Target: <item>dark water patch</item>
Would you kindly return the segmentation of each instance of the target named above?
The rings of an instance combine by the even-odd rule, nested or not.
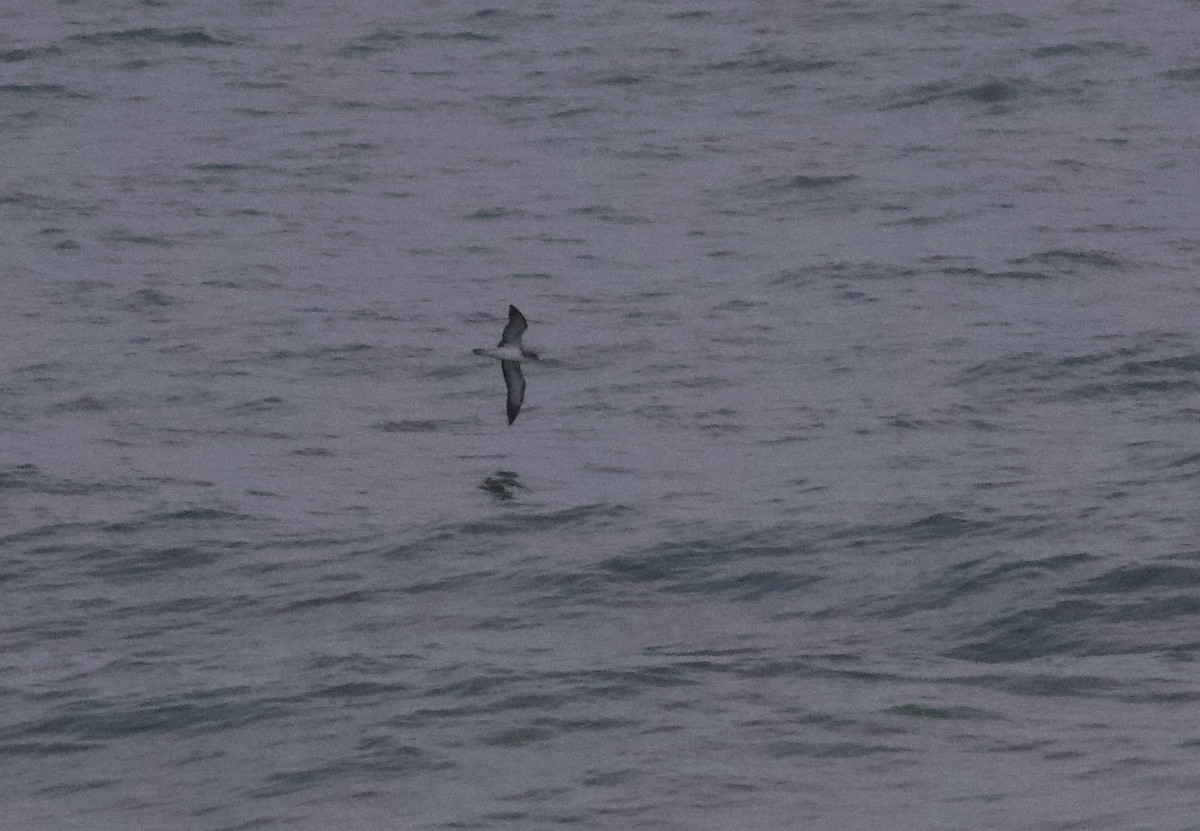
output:
[[[594,81],[595,84],[601,86],[634,86],[642,83],[647,80],[647,76],[631,74],[615,74],[601,77]]]
[[[675,663],[669,665],[640,667],[633,669],[608,668],[589,670],[541,673],[531,676],[499,671],[462,679],[425,691],[424,696],[427,700],[461,699],[464,705],[423,709],[395,719],[397,724],[409,726],[448,719],[457,720],[465,715],[502,714],[510,709],[529,710],[545,706],[556,709],[576,701],[622,700],[637,697],[652,689],[690,687],[700,683],[694,674],[706,667],[704,662]]]
[[[225,509],[195,506],[169,511],[148,512],[132,519],[107,523],[101,526],[102,531],[109,534],[119,534],[136,533],[165,526],[177,531],[197,524],[209,526],[243,522],[255,519],[253,516]]]
[[[393,654],[383,658],[367,654],[331,654],[319,655],[308,660],[305,664],[305,670],[323,672],[336,677],[344,677],[348,675],[366,675],[370,676],[389,675],[395,672],[414,668],[422,663],[422,656],[409,653]]]
[[[601,569],[610,576],[619,580],[633,582],[657,582],[679,577],[689,571],[699,568],[710,568],[715,565],[711,553],[703,550],[694,550],[682,549],[669,554],[659,554],[647,557],[629,556],[618,556],[607,559],[601,563]]]
[[[358,681],[352,681],[319,688],[310,691],[306,695],[316,698],[326,698],[339,700],[372,698],[389,699],[399,694],[407,693],[411,690],[411,686],[400,683],[389,683]]]
[[[1154,381],[1118,383],[1091,383],[1073,387],[1061,396],[1066,399],[1085,400],[1102,400],[1106,401],[1124,398],[1140,398],[1148,394],[1176,398],[1191,395],[1200,390],[1200,383],[1193,381],[1163,381]]]
[[[290,455],[305,457],[332,457],[336,455],[333,451],[327,448],[317,447],[304,447],[289,451]]]
[[[631,670],[596,670],[571,676],[577,694],[598,699],[622,699],[635,697],[644,693],[647,689],[660,688],[692,687],[701,682],[695,676],[695,666],[670,666],[647,667]]]
[[[1196,82],[1200,81],[1200,65],[1194,67],[1180,68],[1162,71],[1158,75],[1166,80],[1189,82]]]
[[[564,719],[538,718],[525,725],[492,733],[481,738],[483,744],[502,747],[519,747],[549,741],[569,733],[604,731],[633,726],[636,722],[625,719],[612,718],[590,719]]]
[[[732,658],[754,658],[763,654],[763,650],[754,646],[725,648],[695,647],[689,644],[678,644],[676,645],[664,645],[648,646],[643,649],[643,654],[650,656],[661,656],[679,658],[725,659]]]
[[[396,29],[380,29],[344,44],[338,51],[340,57],[367,57],[404,48],[416,41],[459,43],[487,43],[498,42],[502,40],[500,36],[469,30],[452,31],[448,32],[436,31],[415,32]]]
[[[1020,267],[1032,265],[1056,270],[1060,273],[1069,275],[1098,271],[1116,271],[1127,270],[1127,263],[1112,252],[1080,250],[1055,249],[1009,260],[1010,264]]]
[[[33,549],[35,553],[48,553],[64,550],[56,538],[89,527],[81,523],[61,523],[41,526],[0,536],[0,545],[7,546],[41,540],[55,540],[54,543],[42,546],[37,546]]]
[[[815,574],[797,573],[776,569],[757,569],[734,575],[727,574],[733,564],[761,560],[787,560],[801,556],[808,550],[804,543],[782,544],[761,540],[753,536],[726,540],[675,541],[656,545],[641,553],[614,556],[599,562],[597,573],[607,582],[658,583],[661,591],[675,593],[707,593],[744,601],[755,600],[778,593],[801,592],[822,578]]]
[[[432,433],[451,426],[455,423],[445,420],[405,420],[401,421],[393,421],[381,422],[371,425],[372,428],[387,433]]]
[[[343,46],[338,50],[338,54],[343,57],[364,57],[383,52],[393,51],[403,47],[409,39],[409,35],[405,31],[381,29],[352,41]]]
[[[199,28],[188,28],[172,30],[151,27],[143,28],[91,33],[71,36],[70,40],[98,45],[143,44],[159,44],[184,47],[228,46],[234,45],[235,41],[211,35]]]
[[[587,787],[610,787],[622,785],[631,782],[641,775],[640,771],[630,768],[609,770],[590,770],[580,781],[580,785]]]
[[[547,118],[556,119],[563,119],[592,114],[600,111],[595,107],[584,107],[573,107],[552,112],[548,114]]]
[[[474,43],[479,42],[490,43],[503,41],[501,36],[482,33],[472,30],[449,31],[451,32],[433,31],[415,33],[414,37],[422,40],[443,42]]]
[[[50,211],[59,212],[69,207],[61,201],[50,198],[34,193],[11,190],[0,194],[0,206],[7,207],[16,207],[33,211]],[[55,227],[44,229],[40,233],[47,234],[64,233],[64,229]]]
[[[73,92],[58,84],[0,84],[0,95],[7,95],[28,97],[88,98],[84,94]]]
[[[200,521],[207,522],[252,519],[249,515],[223,509],[196,507],[192,507],[173,511],[152,513],[147,516],[148,520],[154,522]]]
[[[230,109],[230,112],[236,115],[251,118],[257,118],[264,119],[273,117],[278,114],[276,110],[245,107],[235,107]],[[236,211],[231,212],[230,215],[257,216],[279,216],[276,214],[272,214],[258,211],[252,208],[241,208]]]
[[[898,674],[854,666],[840,667],[829,665],[841,660],[857,664],[857,657],[823,655],[811,660],[763,660],[753,659],[735,662],[731,668],[736,674],[750,678],[783,678],[792,679],[815,678],[856,681],[871,684],[883,684],[905,680]],[[785,619],[789,616],[781,616],[777,619]]]
[[[520,618],[512,616],[491,616],[479,620],[473,627],[482,631],[503,632],[534,628],[538,627],[542,623],[530,618]]]
[[[583,526],[604,527],[616,519],[629,515],[634,509],[621,504],[598,503],[542,513],[515,513],[489,520],[471,522],[447,528],[446,533],[486,537],[498,534],[525,533],[529,531],[546,530]]]
[[[274,396],[270,396],[227,406],[224,410],[231,415],[252,415],[279,411],[286,407],[286,402],[281,398]]]
[[[885,424],[890,427],[903,430],[919,430],[928,429],[937,425],[925,420],[917,418],[910,415],[896,415],[885,418]]]
[[[1125,603],[1113,603],[1105,619],[1117,625],[1141,626],[1144,630],[1149,624],[1165,622],[1186,625],[1193,629],[1200,618],[1200,598],[1190,593],[1173,594],[1163,597],[1153,592],[1148,596],[1124,596]],[[1126,639],[1120,649],[1114,648],[1110,651],[1136,652],[1155,651],[1178,648],[1178,645],[1160,639],[1150,643],[1139,637],[1135,643]],[[1114,629],[1113,638],[1121,634]]]
[[[1141,361],[1131,361],[1120,364],[1115,370],[1115,374],[1141,376],[1163,374],[1192,373],[1200,373],[1200,353]]]
[[[1011,670],[1001,674],[993,674],[960,678],[946,678],[945,683],[985,688],[1007,694],[1036,697],[1096,698],[1109,696],[1121,689],[1119,682],[1107,677],[1080,675],[1024,674]]]
[[[105,616],[126,622],[136,616],[160,622],[180,616],[194,616],[204,614],[224,616],[238,610],[257,606],[260,602],[259,598],[247,595],[223,596],[181,597],[160,601],[112,607]],[[174,623],[163,624],[166,629]],[[96,603],[95,605],[110,605]]]
[[[497,95],[488,97],[489,99],[505,106],[512,107],[523,107],[545,103],[546,97],[539,95]]]
[[[623,225],[643,224],[651,221],[644,217],[606,205],[593,205],[584,207],[572,209],[571,214],[592,218],[602,222]]]
[[[723,71],[745,71],[769,74],[789,74],[813,72],[829,68],[836,65],[835,61],[823,59],[810,59],[783,57],[769,55],[763,50],[756,50],[743,58],[710,63],[705,66],[706,70]]]
[[[994,103],[1016,99],[1020,93],[1021,85],[1009,81],[991,80],[962,90],[957,94],[967,99],[981,103]]]
[[[901,279],[913,277],[918,273],[912,269],[886,264],[870,262],[851,262],[841,261],[819,265],[787,270],[771,278],[770,282],[775,285],[803,285],[817,280],[856,281]]]
[[[405,594],[426,594],[436,592],[449,592],[454,593],[463,591],[469,587],[493,580],[497,572],[490,570],[481,570],[473,572],[434,580],[419,580],[406,585],[400,590]]]
[[[507,218],[513,216],[518,212],[499,206],[482,208],[470,213],[466,218],[474,220],[490,220]]]
[[[994,714],[972,707],[962,706],[937,706],[924,704],[913,703],[886,708],[885,713],[909,718],[935,720],[939,721],[948,720],[958,720],[977,721],[981,719],[995,719],[999,717]]]
[[[769,305],[766,301],[757,301],[738,298],[730,300],[720,303],[712,308],[716,311],[743,312],[751,312]]]
[[[529,603],[532,608],[553,607],[558,608],[576,606],[585,603],[598,601],[611,606],[637,606],[638,600],[611,592],[607,575],[592,571],[539,569],[534,572],[521,575],[511,582],[520,590],[529,593],[533,598]],[[526,618],[513,628],[522,628],[529,624],[530,618]]]
[[[94,397],[85,395],[71,400],[55,403],[48,408],[48,413],[92,413],[101,412],[110,409],[109,405]]]
[[[919,519],[905,522],[862,523],[846,526],[831,527],[826,533],[826,539],[851,548],[875,547],[881,544],[902,548],[923,547],[933,543],[955,541],[984,536],[1006,535],[1010,529],[1000,521],[971,519],[956,513],[936,512]]]
[[[336,594],[306,598],[288,603],[281,607],[280,612],[291,612],[331,606],[343,606],[375,601],[378,593],[360,590],[352,590]]]
[[[1099,644],[1093,631],[1094,626],[1106,617],[1106,607],[1099,602],[1084,600],[1060,600],[1049,605],[1025,609],[993,619],[965,634],[965,643],[946,652],[947,657],[982,663],[1018,662],[1051,656],[1106,654],[1108,650]]]
[[[914,749],[900,746],[853,742],[776,741],[769,744],[766,749],[769,756],[780,759],[797,757],[815,759],[852,759],[889,754],[912,753]]]
[[[1130,52],[1130,47],[1125,43],[1113,41],[1086,41],[1081,43],[1063,42],[1033,49],[1029,53],[1032,58],[1051,58],[1069,56],[1086,56],[1105,55],[1117,52]]]
[[[0,469],[0,491],[8,490],[51,495],[81,495],[120,491],[135,491],[140,489],[126,484],[72,480],[54,476],[31,464],[24,464]],[[93,411],[89,405],[83,404],[83,411]],[[73,405],[68,402],[65,406],[67,411],[72,411]]]
[[[954,539],[973,533],[990,529],[993,523],[969,520],[959,515],[945,513],[935,513],[913,522],[900,529],[902,535],[915,540],[943,540]]]
[[[162,248],[170,248],[174,246],[174,242],[166,238],[158,236],[139,234],[123,229],[118,229],[105,234],[104,237],[107,241],[120,244],[141,245]]]
[[[428,751],[413,745],[405,744],[393,737],[368,737],[361,740],[350,755],[325,765],[292,769],[268,774],[262,784],[250,790],[250,795],[256,798],[271,798],[304,791],[311,792],[322,787],[338,783],[346,783],[358,786],[365,782],[377,782],[392,781],[398,776],[414,775],[447,770],[455,767],[452,763]]]
[[[33,794],[37,796],[50,797],[61,797],[88,791],[101,790],[119,784],[121,780],[115,779],[99,779],[93,780],[77,781],[44,787],[34,790]]]
[[[482,694],[509,689],[515,683],[519,680],[519,676],[512,673],[496,673],[471,677],[427,690],[426,697],[432,699],[439,699],[447,697],[466,698],[476,697]]]
[[[1069,43],[1061,43],[1033,49],[1029,53],[1031,57],[1040,58],[1058,57],[1068,55],[1079,55],[1084,53],[1083,48],[1077,44]]]
[[[125,297],[123,301],[123,307],[133,311],[149,311],[164,308],[180,302],[163,292],[153,289],[141,289]]]
[[[49,47],[19,48],[0,51],[0,63],[15,63],[44,57],[53,56],[61,54],[62,50],[54,45]]]
[[[1042,382],[1055,379],[1067,373],[1070,364],[1060,364],[1045,354],[1038,352],[1021,352],[979,363],[960,372],[954,384],[964,386],[985,385],[1001,381],[1023,381],[1027,386],[1031,382]],[[1103,359],[1096,355],[1095,360]]]
[[[1132,596],[1136,598],[1143,598],[1145,593],[1166,590],[1181,590],[1190,591],[1200,587],[1200,566],[1188,566],[1168,564],[1122,566],[1105,574],[1064,590],[1066,594]]]
[[[1095,564],[1101,558],[1085,553],[1056,555],[1039,559],[1012,560],[1008,554],[975,559],[953,565],[927,585],[926,596],[919,603],[919,607],[942,608],[960,601],[967,601],[1003,589],[1042,585],[1050,575],[1067,574],[1074,570]],[[1007,528],[1007,523],[1000,524]]]
[[[265,165],[221,162],[210,162],[208,163],[199,163],[188,165],[188,169],[200,172],[213,173],[256,172],[264,172],[272,170]]]
[[[220,554],[212,550],[195,548],[190,546],[178,546],[162,549],[135,550],[106,548],[88,552],[77,559],[84,563],[100,563],[89,570],[90,574],[104,579],[129,578],[158,575],[167,572],[182,571],[208,565],[220,559]]]
[[[1076,355],[1054,356],[1034,352],[1018,353],[978,364],[961,372],[954,383],[993,395],[1030,396],[1047,400],[1083,401],[1162,397],[1177,398],[1200,391],[1200,352],[1166,357],[1138,358],[1147,352],[1160,350],[1172,340],[1149,334],[1133,340],[1129,345]]]
[[[1156,692],[1135,692],[1117,696],[1119,701],[1131,703],[1195,706],[1200,701],[1200,691],[1192,690]],[[1179,747],[1187,747],[1200,746],[1200,740],[1181,742]]]
[[[1190,393],[1200,388],[1200,354],[1194,353],[1169,357],[1129,361],[1130,357],[1151,348],[1148,343],[1102,353],[1097,361],[1090,356],[1073,359],[1064,359],[1061,365],[1074,367],[1091,364],[1096,364],[1093,374],[1096,380],[1069,388],[1064,395],[1069,398],[1096,398],[1107,399],[1142,395],[1146,393],[1167,394],[1173,396]]]
[[[52,757],[90,751],[102,747],[100,743],[92,742],[51,741],[47,742],[7,742],[0,740],[0,755],[37,757],[46,756]]]
[[[39,719],[9,725],[0,729],[0,743],[9,738],[30,738],[42,736],[65,736],[80,742],[103,742],[156,735],[174,734],[193,735],[224,732],[261,721],[285,718],[293,713],[293,708],[274,701],[238,699],[241,689],[210,691],[173,697],[140,699],[135,696],[119,701],[90,701],[65,705]]]
[[[881,223],[882,227],[896,227],[929,228],[961,219],[962,215],[958,213],[941,213],[943,214],[911,216]]]
[[[1168,463],[1168,467],[1176,468],[1183,467],[1195,467],[1200,466],[1200,453],[1188,454],[1182,457],[1175,459]]]
[[[892,103],[885,105],[884,109],[900,109],[920,106],[941,101],[965,101],[970,103],[996,105],[1013,102],[1026,95],[1031,89],[1029,82],[1013,79],[993,79],[965,86],[958,82],[946,81],[923,85],[905,93]]]
[[[810,175],[798,174],[790,177],[766,180],[763,185],[768,192],[799,191],[832,188],[845,183],[856,180],[859,176],[852,174],[830,175]]]
[[[990,279],[996,279],[1033,282],[1046,281],[1053,279],[1050,275],[1044,272],[1024,270],[1000,270],[986,273],[986,277]]]
[[[693,593],[727,598],[732,601],[753,601],[777,594],[800,594],[824,578],[807,574],[793,574],[777,571],[756,571],[734,576],[688,582],[664,587],[663,591],[669,593]]]
[[[515,695],[499,700],[483,709],[481,712],[494,713],[506,713],[511,711],[530,710],[535,710],[539,712],[549,712],[560,708],[569,702],[570,697],[562,694],[556,695],[541,693]]]

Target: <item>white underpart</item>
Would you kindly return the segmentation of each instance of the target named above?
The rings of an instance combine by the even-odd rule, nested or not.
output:
[[[520,348],[515,346],[503,346],[494,348],[477,350],[479,354],[502,360],[509,360],[520,361],[525,360]]]

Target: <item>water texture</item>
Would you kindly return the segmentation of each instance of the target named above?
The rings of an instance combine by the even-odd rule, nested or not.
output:
[[[1200,475],[1200,136],[1195,3],[600,2],[114,2],[9,3],[0,14],[0,601],[0,827],[37,829],[862,829],[1200,829],[1200,554],[1196,491]],[[499,368],[470,350],[496,343],[510,302],[528,317],[527,345],[538,350],[519,420],[507,427]]]

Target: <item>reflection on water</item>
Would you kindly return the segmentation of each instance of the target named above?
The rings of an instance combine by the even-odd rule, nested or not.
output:
[[[519,481],[519,475],[512,471],[500,470],[485,478],[483,482],[479,487],[489,493],[498,500],[511,500],[514,495],[513,491],[523,487]]]

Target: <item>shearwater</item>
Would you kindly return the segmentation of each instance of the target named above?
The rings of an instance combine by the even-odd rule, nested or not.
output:
[[[517,308],[510,304],[508,321],[504,329],[498,346],[490,349],[477,348],[472,351],[476,354],[499,359],[507,390],[507,411],[508,423],[511,427],[518,414],[524,398],[525,382],[521,368],[521,361],[525,360],[538,361],[538,355],[532,351],[524,349],[521,344],[522,335],[528,327],[525,318]]]

